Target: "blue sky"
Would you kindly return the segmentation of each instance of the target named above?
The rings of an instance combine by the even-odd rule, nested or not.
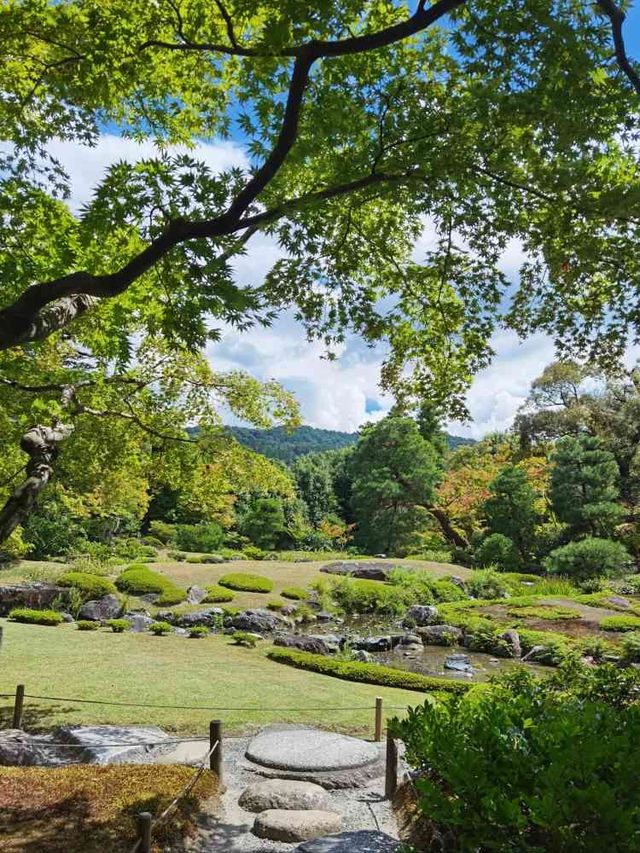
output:
[[[221,342],[209,346],[208,354],[216,370],[243,369],[262,379],[275,378],[298,396],[305,422],[323,428],[354,431],[366,420],[383,417],[393,401],[381,394],[378,385],[380,365],[385,348],[369,349],[355,336],[350,337],[338,351],[338,360],[330,362],[323,358],[323,346],[316,342],[308,342],[303,330],[289,313],[285,313],[269,329],[257,328],[241,334],[231,329],[223,329]],[[492,365],[477,376],[469,392],[467,403],[473,419],[468,425],[452,424],[449,429],[458,434],[480,437],[490,431],[507,428],[526,396],[531,382],[554,356],[552,342],[541,334],[520,343],[513,333],[501,331],[494,336],[493,344],[496,355]],[[73,207],[85,201],[107,165],[119,159],[134,160],[154,155],[152,143],[135,143],[107,130],[95,148],[87,149],[65,143],[53,143],[52,149],[69,171],[74,189]],[[235,268],[238,279],[244,283],[257,283],[279,254],[278,246],[268,238],[259,234],[252,239],[247,254],[236,261]],[[239,140],[220,143],[202,144],[195,153],[216,171],[233,165],[248,166]],[[630,55],[640,61],[640,0],[626,13],[625,38]],[[502,270],[514,280],[522,257],[520,246],[511,244],[502,258]],[[435,239],[426,222],[424,232],[416,246],[415,255],[419,260]],[[640,356],[640,347],[628,353],[629,362]]]

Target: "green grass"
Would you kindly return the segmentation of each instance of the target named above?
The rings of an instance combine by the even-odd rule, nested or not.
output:
[[[619,615],[606,617],[600,620],[599,627],[603,630],[621,632],[636,631],[640,630],[640,618],[633,615]]]
[[[92,705],[68,701],[56,704],[25,699],[25,728],[44,729],[57,724],[154,724],[167,730],[202,735],[207,733],[211,718],[221,718],[230,734],[275,722],[298,722],[369,735],[373,726],[375,696],[382,696],[389,717],[400,712],[394,709],[423,703],[424,693],[343,681],[281,665],[267,659],[264,648],[250,649],[234,646],[225,635],[211,635],[197,642],[173,634],[160,638],[147,634],[113,634],[108,628],[86,633],[77,631],[73,625],[61,625],[53,632],[44,628],[0,620],[4,631],[0,680],[0,693],[13,694],[17,683],[24,683],[28,694],[166,705],[190,705],[257,709],[253,710],[181,710]],[[0,699],[0,727],[10,726],[12,698]],[[361,710],[330,710],[347,706]],[[269,710],[294,708],[307,710]]]

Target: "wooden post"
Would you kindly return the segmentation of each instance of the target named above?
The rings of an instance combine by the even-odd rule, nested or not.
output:
[[[22,729],[22,721],[24,700],[25,688],[24,684],[19,684],[16,688],[14,704],[13,721],[13,729]]]
[[[217,741],[217,746],[210,756],[210,770],[217,774],[220,786],[223,781],[223,726],[221,720],[214,720],[210,722],[210,750]]]
[[[398,751],[396,741],[388,729],[387,731],[386,756],[385,789],[385,795],[386,799],[390,799],[396,794],[398,779]]]
[[[137,824],[138,840],[137,853],[151,853],[151,843],[152,815],[147,812],[142,812],[137,814]]]
[[[376,697],[375,704],[375,741],[379,743],[382,739],[383,717],[383,701],[382,697]]]

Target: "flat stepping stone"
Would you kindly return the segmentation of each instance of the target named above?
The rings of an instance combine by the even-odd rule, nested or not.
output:
[[[302,844],[295,848],[296,853],[396,853],[400,850],[401,842],[382,832],[371,830],[359,830],[322,837]]]
[[[160,755],[164,752],[170,752],[175,745],[169,735],[158,727],[97,725],[98,726],[65,726],[58,729],[56,740],[75,745],[79,748],[63,750],[70,754],[67,758],[75,762],[82,762],[96,764],[147,763],[150,757]]]
[[[324,789],[317,784],[294,780],[270,779],[252,785],[245,790],[239,800],[239,805],[246,810],[252,812],[262,812],[266,810],[326,810],[328,803],[328,798]]]
[[[252,833],[261,838],[289,843],[309,840],[337,832],[342,828],[342,818],[338,813],[321,810],[293,810],[271,809],[262,812],[256,816]]]
[[[374,744],[351,737],[310,728],[274,729],[270,728],[255,737],[248,746],[246,753],[248,759],[262,766],[290,771],[317,772],[336,771],[356,769],[376,762],[379,758],[379,752]]]

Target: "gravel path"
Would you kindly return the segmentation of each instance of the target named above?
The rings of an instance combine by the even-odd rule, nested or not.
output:
[[[202,813],[197,835],[187,843],[186,849],[192,853],[281,853],[294,850],[297,845],[258,839],[251,832],[255,815],[242,809],[238,804],[239,797],[249,785],[264,778],[249,767],[244,756],[250,737],[225,739],[224,767],[226,791],[222,796],[218,810]],[[384,800],[384,779],[380,778],[361,788],[327,791],[330,802],[329,810],[335,811],[343,816],[343,830],[378,829],[397,838],[397,826],[389,803]],[[385,745],[380,743],[379,748],[382,756]]]

